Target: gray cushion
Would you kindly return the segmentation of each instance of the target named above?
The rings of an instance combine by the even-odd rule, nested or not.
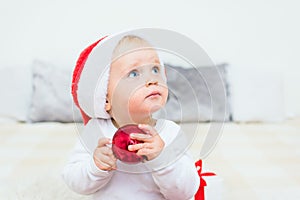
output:
[[[169,92],[169,98],[165,108],[158,113],[158,117],[163,117],[178,122],[187,122],[210,121],[228,121],[230,117],[228,98],[229,93],[228,90],[226,64],[220,64],[222,65],[194,68],[185,68],[167,65],[166,64]]]
[[[62,122],[66,122],[81,121],[81,117],[77,108],[73,104],[72,98],[70,90],[71,86],[72,69],[60,68],[54,65],[46,63],[39,61],[35,61],[33,65],[33,91],[30,109],[29,108],[28,118],[30,122],[55,121]]]

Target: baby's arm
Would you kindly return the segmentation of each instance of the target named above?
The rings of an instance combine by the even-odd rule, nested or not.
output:
[[[106,185],[110,180],[113,175],[114,171],[108,171],[100,170],[95,163],[93,156],[83,146],[79,140],[72,153],[68,162],[64,169],[62,174],[63,178],[68,186],[74,191],[81,194],[90,194],[94,193]]]
[[[187,147],[185,136],[183,132],[179,131],[176,138],[175,138],[170,146],[166,147],[159,136],[154,128],[150,126],[146,125],[138,126],[143,129],[149,135],[139,134],[135,134],[131,135],[131,138],[142,140],[144,143],[129,146],[129,150],[138,150],[137,154],[147,157],[150,161],[144,163],[153,171],[152,175],[155,182],[166,199],[179,200],[183,200],[192,198],[196,192],[199,187],[200,181],[194,162],[191,156],[186,152],[186,145]],[[175,127],[174,131],[178,132]]]
[[[197,173],[194,163],[193,159],[186,152],[181,158],[171,165],[159,170],[153,172],[152,175],[155,182],[159,187],[161,192],[166,199],[179,200],[185,200],[193,198],[199,187],[200,179]]]

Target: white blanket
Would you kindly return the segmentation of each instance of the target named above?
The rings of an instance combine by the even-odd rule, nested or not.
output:
[[[226,123],[224,127],[222,136],[213,152],[204,160],[207,169],[204,171],[210,171],[214,172],[223,179],[224,187],[224,199],[300,199],[300,177],[298,171],[300,168],[300,119],[296,119],[281,123],[254,123],[244,124]],[[1,124],[0,127],[0,199],[89,199],[89,197],[78,195],[69,190],[63,182],[60,176],[61,170],[75,141],[77,132],[80,127],[75,124],[47,123],[27,124]],[[202,123],[199,127],[197,139],[192,146],[191,150],[196,159],[203,141],[202,135],[211,125],[207,123]],[[188,128],[191,124],[182,124]]]

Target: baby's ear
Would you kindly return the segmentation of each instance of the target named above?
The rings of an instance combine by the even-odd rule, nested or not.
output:
[[[109,100],[107,99],[106,98],[105,109],[108,113],[111,109],[111,104]]]

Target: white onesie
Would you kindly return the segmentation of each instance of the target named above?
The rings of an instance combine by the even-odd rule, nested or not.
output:
[[[162,119],[157,120],[155,128],[165,143],[165,148],[158,157],[152,160],[137,164],[127,164],[117,160],[117,170],[107,171],[100,170],[95,164],[93,158],[93,153],[97,145],[99,138],[103,137],[112,138],[117,129],[110,119],[91,119],[88,124],[84,127],[84,131],[80,135],[79,140],[72,153],[68,162],[63,171],[63,178],[68,186],[74,191],[81,194],[93,194],[94,199],[113,200],[121,199],[126,200],[138,199],[147,200],[161,200],[159,199],[184,200],[189,199],[193,197],[199,187],[200,181],[193,159],[187,152],[187,147],[184,135],[178,125],[171,121]]]

